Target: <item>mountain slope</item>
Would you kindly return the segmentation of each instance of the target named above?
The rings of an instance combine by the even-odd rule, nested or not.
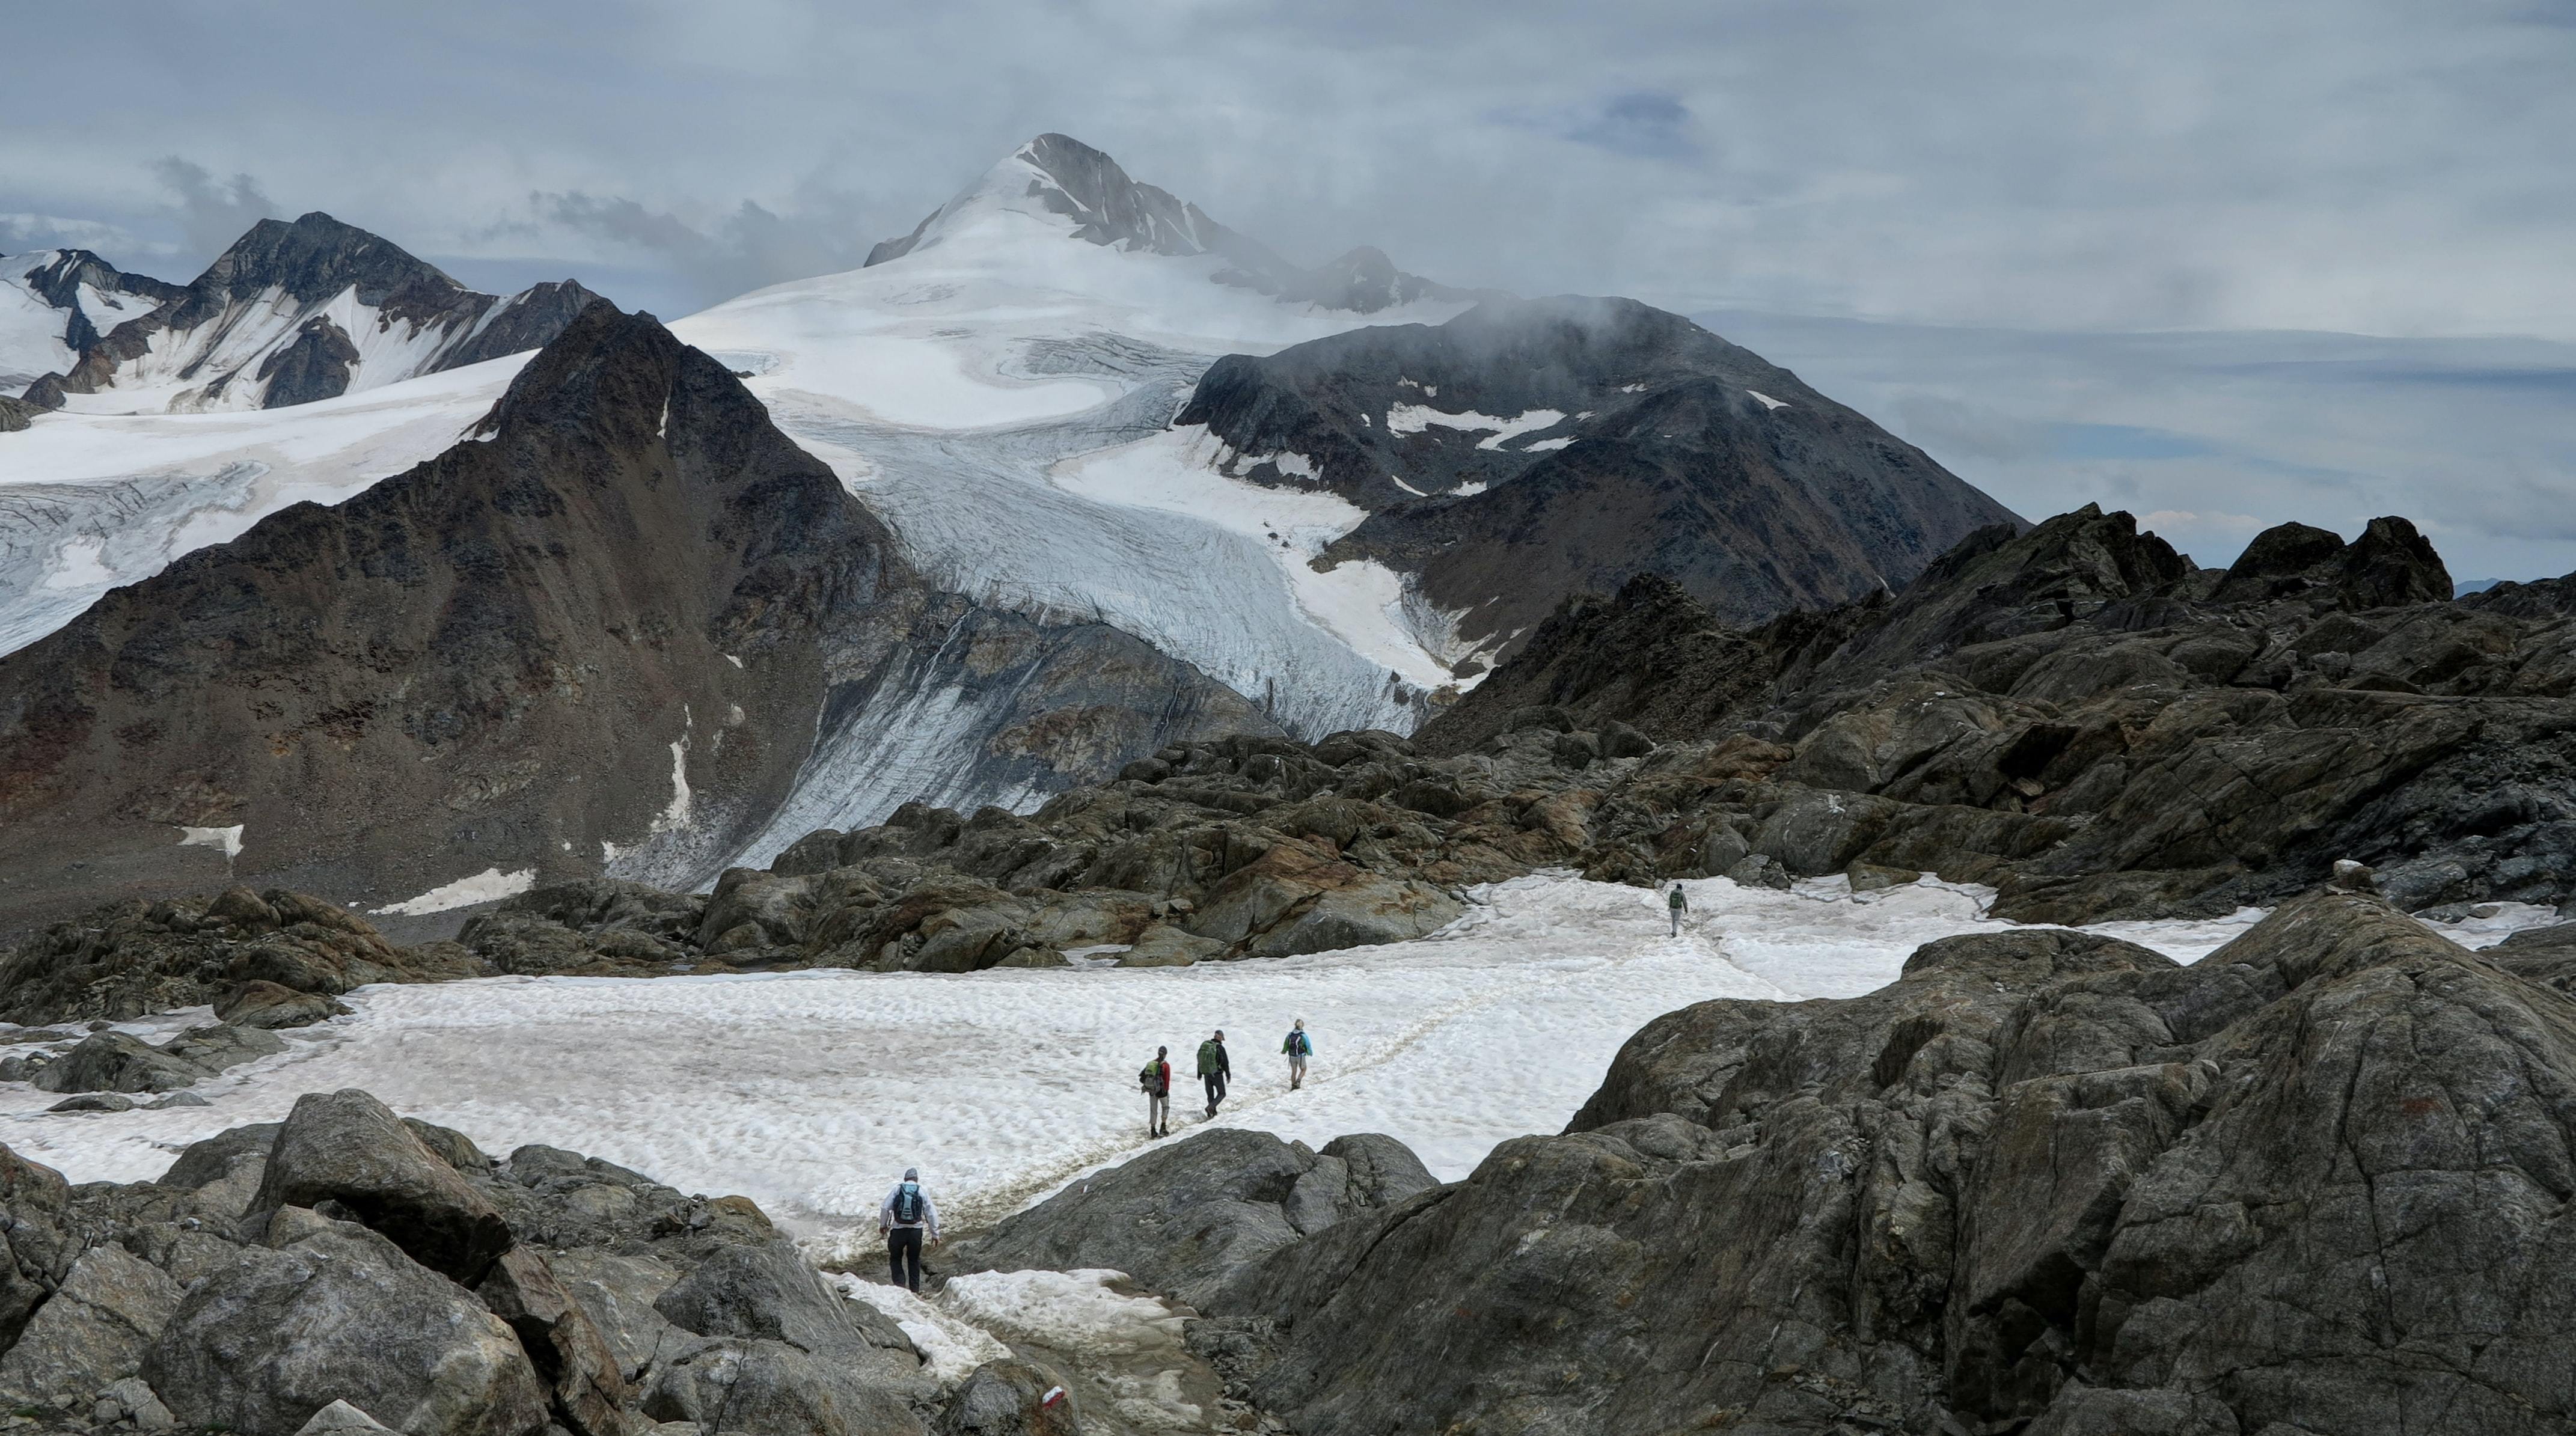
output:
[[[1934,557],[1976,529],[2017,518],[1913,448],[1779,368],[1680,317],[1626,299],[1490,301],[1439,326],[1405,325],[1357,330],[1262,357],[1230,356],[1212,367],[1176,420],[1223,443],[1223,471],[1272,488],[1328,491],[1369,513],[1316,561],[1374,560],[1409,578],[1429,606],[1454,615],[1463,648],[1505,646],[1573,592],[1609,592],[1637,572],[1663,572],[1734,622],[1835,604],[1908,582]]]
[[[188,872],[173,828],[241,828],[242,869],[342,900],[391,901],[482,872],[592,875],[605,866],[686,886],[712,875],[788,800],[816,743],[891,707],[938,706],[948,778],[1047,790],[1115,766],[1178,735],[1267,728],[1246,706],[1121,634],[986,612],[926,584],[895,554],[889,533],[823,466],[784,437],[723,365],[599,301],[523,369],[471,440],[332,509],[301,503],[104,599],[59,632],[0,662],[0,906],[19,919]]]
[[[0,395],[14,396],[44,374],[70,370],[82,353],[120,324],[141,317],[185,292],[178,286],[118,270],[88,250],[70,249],[23,253],[0,260]]]
[[[480,294],[377,236],[313,211],[290,223],[262,219],[182,291],[166,285],[151,310],[65,341],[72,358],[27,385],[26,400],[42,408],[61,408],[75,396],[94,396],[78,406],[96,412],[140,412],[283,407],[358,391],[541,346],[596,297],[571,280],[540,285],[506,298]]]

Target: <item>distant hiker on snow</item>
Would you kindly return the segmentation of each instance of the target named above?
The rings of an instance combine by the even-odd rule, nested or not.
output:
[[[1141,1087],[1149,1101],[1149,1137],[1168,1136],[1169,1102],[1172,1072],[1168,1059],[1168,1047],[1158,1047],[1156,1057],[1143,1068],[1139,1075]]]
[[[1312,1048],[1301,1018],[1296,1020],[1283,1042],[1282,1052],[1287,1057],[1292,1092],[1301,1088]]]
[[[1671,936],[1678,938],[1681,924],[1688,905],[1683,886],[1679,881],[1674,881],[1666,898],[1671,921]]]
[[[1218,1114],[1219,1105],[1226,1095],[1230,1070],[1230,1062],[1224,1043],[1224,1033],[1218,1028],[1211,1038],[1200,1045],[1197,1055],[1197,1069],[1205,1087],[1207,1096],[1206,1114],[1212,1118]]]
[[[879,1217],[880,1231],[886,1234],[893,1285],[905,1286],[917,1294],[921,1288],[921,1260],[925,1233],[933,1246],[941,1241],[935,1205],[920,1183],[918,1168],[906,1168],[902,1179],[881,1202]]]

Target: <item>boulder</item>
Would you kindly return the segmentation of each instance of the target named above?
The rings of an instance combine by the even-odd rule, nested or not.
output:
[[[976,1236],[950,1244],[941,1272],[1108,1269],[1126,1272],[1146,1287],[1197,1304],[1262,1257],[1362,1210],[1390,1205],[1434,1184],[1411,1152],[1393,1139],[1373,1134],[1341,1138],[1321,1153],[1261,1132],[1217,1128],[1156,1148],[1120,1167],[1094,1176]]]
[[[1774,858],[1791,876],[1819,876],[1839,872],[1869,845],[1897,806],[1887,801],[1853,793],[1816,789],[1793,790],[1763,824],[1750,845],[1755,852]]]
[[[593,1246],[557,1253],[548,1263],[562,1288],[581,1307],[606,1344],[623,1378],[631,1384],[643,1376],[672,1324],[655,1309],[654,1303],[680,1279],[678,1269],[650,1255],[617,1253]]]
[[[134,1110],[138,1105],[131,1097],[112,1092],[92,1092],[67,1098],[48,1107],[46,1111],[56,1113],[93,1112],[121,1112]]]
[[[916,1367],[919,1355],[897,1325],[871,1307],[842,1299],[789,1244],[778,1242],[727,1247],[699,1265],[656,1300],[654,1309],[674,1326],[705,1336],[777,1340],[813,1355],[852,1359],[874,1352],[898,1353]]]
[[[212,1075],[212,1071],[125,1033],[110,1031],[90,1034],[64,1056],[40,1069],[30,1080],[40,1090],[65,1093],[89,1092],[158,1093],[179,1090]]]
[[[81,1250],[81,1240],[66,1229],[71,1194],[69,1184],[55,1170],[27,1160],[0,1144],[0,1346],[16,1340],[40,1304],[60,1285]]]
[[[1454,920],[1466,910],[1463,903],[1424,882],[1371,876],[1322,894],[1304,912],[1253,939],[1249,946],[1254,956],[1279,957],[1404,941],[1425,936]]]
[[[57,1392],[92,1393],[133,1375],[180,1303],[182,1291],[169,1275],[115,1246],[98,1246],[81,1253],[58,1289],[40,1308],[0,1361],[0,1397],[33,1404]]]
[[[660,1422],[692,1422],[702,1432],[758,1433],[762,1436],[920,1436],[923,1428],[906,1397],[870,1384],[862,1370],[776,1340],[720,1338],[672,1348],[656,1366],[639,1407],[644,1415]]]
[[[226,1176],[241,1162],[249,1158],[264,1164],[283,1123],[257,1123],[234,1128],[189,1145],[156,1182],[165,1187],[196,1189]]]
[[[514,1238],[500,1211],[380,1102],[359,1089],[301,1096],[275,1139],[253,1207],[254,1213],[335,1201],[423,1265],[468,1288],[480,1282]]]
[[[947,1404],[936,1429],[940,1436],[1076,1436],[1085,1429],[1074,1395],[1065,1382],[1052,1371],[1016,1358],[985,1363],[972,1372]]]
[[[620,1362],[582,1306],[572,1300],[542,1256],[519,1247],[503,1254],[475,1292],[489,1311],[511,1327],[539,1375],[551,1387],[554,1410],[561,1423],[578,1436],[623,1436],[626,1381]]]
[[[1914,869],[1892,867],[1863,862],[1854,862],[1844,870],[1854,892],[1880,891],[1891,888],[1912,885],[1923,875]]]
[[[1789,872],[1779,860],[1767,854],[1755,853],[1744,857],[1724,873],[1725,877],[1740,886],[1784,890],[1792,888],[1793,880]]]
[[[253,981],[240,984],[215,1004],[215,1015],[223,1022],[239,1028],[274,1029],[298,1028],[335,1017],[348,1015],[351,1010],[329,995],[313,992],[301,992],[270,981]]]
[[[389,1240],[371,1230],[288,1206],[271,1219],[270,1246],[248,1247],[238,1262],[192,1286],[147,1356],[141,1373],[183,1421],[268,1436],[295,1432],[333,1401],[346,1401],[410,1436],[533,1436],[547,1425],[547,1391],[511,1329],[448,1279],[417,1265]]]
[[[1158,967],[1187,965],[1215,957],[1226,949],[1223,943],[1200,937],[1173,926],[1158,922],[1146,928],[1126,952],[1119,954],[1116,964],[1122,967]]]

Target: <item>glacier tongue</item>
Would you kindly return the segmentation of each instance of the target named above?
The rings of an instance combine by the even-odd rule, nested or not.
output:
[[[1285,576],[1259,540],[1218,519],[1096,498],[1050,483],[1049,470],[1064,460],[1155,435],[1208,359],[1164,350],[1136,387],[1109,402],[1073,415],[996,429],[927,431],[840,415],[783,395],[771,403],[773,418],[791,435],[825,450],[855,451],[877,470],[859,492],[897,532],[909,558],[936,582],[989,604],[1047,617],[1098,621],[1128,631],[1262,705],[1283,728],[1309,738],[1347,727],[1410,731],[1422,716],[1420,679],[1436,666],[1426,655],[1409,682],[1323,627],[1301,608]],[[1102,357],[1135,363],[1137,342],[1100,336]],[[1210,502],[1223,501],[1222,480],[1210,471]]]

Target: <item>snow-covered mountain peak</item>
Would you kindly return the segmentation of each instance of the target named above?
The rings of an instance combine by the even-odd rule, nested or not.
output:
[[[1039,135],[991,167],[906,236],[875,245],[866,263],[871,266],[1001,228],[1005,234],[1033,223],[1067,236],[1106,246],[1186,257],[1212,251],[1211,231],[1220,229],[1201,212],[1161,188],[1134,181],[1110,155],[1063,134]]]
[[[1038,135],[998,163],[904,236],[875,245],[865,264],[873,267],[927,251],[1015,244],[1041,232],[1111,248],[1177,259],[1212,258],[1217,261],[1206,277],[1216,283],[1266,294],[1283,302],[1365,313],[1422,300],[1466,302],[1494,293],[1457,289],[1399,271],[1382,251],[1364,246],[1313,270],[1294,265],[1266,246],[1213,220],[1196,205],[1130,176],[1109,154],[1060,133]]]
[[[259,221],[185,288],[119,273],[83,252],[67,252],[40,266],[0,268],[0,373],[37,408],[115,414],[277,408],[364,390],[541,346],[596,296],[571,281],[541,285],[506,299],[479,293],[385,239],[316,210],[291,221]]]

